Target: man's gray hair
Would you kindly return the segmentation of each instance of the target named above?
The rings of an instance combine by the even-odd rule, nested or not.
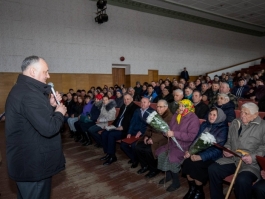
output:
[[[175,93],[173,92],[179,93],[183,95],[184,95],[183,90],[179,89],[177,89],[172,92]]]
[[[229,101],[230,101],[230,99],[228,95],[224,93],[218,93],[218,96],[220,96],[224,98]]]
[[[168,102],[166,100],[162,99],[157,102],[157,103],[161,102],[165,105],[164,106],[168,107]]]
[[[248,109],[252,115],[258,112],[259,112],[259,108],[255,103],[251,102],[246,102],[248,103],[244,103],[241,108],[241,109],[244,108]]]
[[[226,82],[222,82],[222,84],[224,84],[228,87],[226,88],[230,88],[229,84]]]
[[[131,90],[135,91],[136,90],[132,87],[130,87],[129,86],[128,91]]]
[[[39,62],[40,58],[41,59],[45,60],[43,58],[33,55],[32,56],[26,57],[23,61],[21,66],[22,72],[26,70],[27,69],[29,65]]]

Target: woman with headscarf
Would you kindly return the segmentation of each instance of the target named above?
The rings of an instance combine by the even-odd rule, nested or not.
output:
[[[166,134],[167,138],[175,137],[177,141],[180,145],[183,151],[177,147],[176,143],[171,139],[169,139],[168,143],[160,147],[156,150],[156,154],[158,157],[158,169],[166,172],[166,177],[159,181],[159,184],[163,184],[171,180],[172,180],[172,184],[167,188],[167,192],[171,192],[175,190],[180,187],[178,172],[180,171],[180,167],[184,159],[185,151],[187,151],[190,145],[195,138],[198,132],[200,124],[198,117],[194,114],[195,108],[190,100],[184,99],[179,102],[179,107],[178,112],[175,113],[172,118],[169,125],[170,129]]]
[[[205,197],[203,190],[203,185],[205,185],[208,179],[208,167],[216,160],[222,157],[222,150],[214,146],[213,146],[201,151],[196,154],[192,155],[187,151],[185,153],[185,161],[183,162],[182,173],[186,175],[189,185],[189,189],[183,199],[204,199]],[[207,120],[201,124],[196,141],[201,134],[207,132],[211,134],[215,137],[217,143],[223,146],[226,142],[228,133],[228,125],[226,120],[226,116],[222,109],[214,107],[209,112]]]

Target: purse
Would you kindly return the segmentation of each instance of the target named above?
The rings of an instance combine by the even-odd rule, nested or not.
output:
[[[88,123],[93,121],[89,119],[88,116],[82,115],[81,115],[79,120],[80,120],[81,123]]]

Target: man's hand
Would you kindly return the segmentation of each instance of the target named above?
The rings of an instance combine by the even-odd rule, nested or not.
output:
[[[55,112],[59,112],[63,114],[64,116],[67,111],[67,108],[62,104],[59,105],[58,104],[55,110]]]
[[[120,126],[115,129],[121,131],[124,129],[122,128],[124,127]]]
[[[233,157],[234,155],[228,152],[224,151],[223,150],[223,155],[226,157]]]
[[[148,143],[147,142],[149,138],[146,136],[144,138],[144,142],[147,146]]]
[[[261,176],[264,180],[265,178],[265,171],[263,169],[261,172]]]
[[[191,156],[188,151],[186,151],[184,157],[186,159],[190,157]]]
[[[194,161],[198,161],[202,160],[201,157],[202,156],[196,155],[191,155],[191,160]]]
[[[247,164],[252,164],[252,157],[249,155],[244,155],[242,158],[243,161]]]
[[[150,137],[147,141],[147,144],[151,144],[152,146],[153,142],[151,138]]]
[[[138,131],[136,135],[135,138],[139,138],[140,137],[142,133],[139,131],[139,133]]]
[[[54,107],[57,106],[57,103],[53,94],[51,94],[50,97],[50,105]],[[63,99],[62,98],[58,91],[56,91],[56,98],[59,102]]]
[[[129,134],[128,133],[127,138],[131,138],[131,134]]]

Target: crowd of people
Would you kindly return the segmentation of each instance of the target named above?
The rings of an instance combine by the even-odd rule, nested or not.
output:
[[[223,75],[212,80],[208,77],[204,78],[200,76],[195,82],[189,81],[187,70],[179,81],[170,79],[141,83],[137,81],[135,87],[126,88],[122,86],[106,87],[91,87],[90,91],[78,90],[75,94],[72,88],[64,97],[62,101],[68,109],[64,119],[70,126],[70,137],[74,137],[75,141],[87,146],[95,142],[94,147],[102,147],[104,156],[100,158],[105,166],[117,161],[116,152],[116,141],[135,136],[138,140],[130,144],[121,141],[120,147],[128,157],[128,163],[135,169],[140,162],[140,168],[136,173],[141,174],[148,172],[144,177],[151,178],[164,171],[166,176],[157,183],[164,184],[171,181],[166,191],[172,192],[180,187],[178,172],[182,171],[182,175],[186,177],[189,185],[189,190],[183,199],[194,198],[198,199],[204,198],[203,186],[209,181],[211,198],[224,198],[222,187],[222,182],[225,177],[234,173],[239,159],[231,154],[213,146],[196,154],[189,154],[189,148],[202,133],[209,132],[216,138],[217,143],[235,151],[239,149],[247,151],[249,155],[242,157],[244,163],[235,182],[235,192],[236,198],[249,198],[254,197],[259,199],[265,197],[265,180],[259,180],[264,178],[264,171],[260,169],[256,159],[256,155],[265,156],[265,134],[264,129],[265,121],[258,116],[259,109],[255,100],[260,104],[264,97],[265,93],[259,93],[263,86],[263,76],[261,71],[255,81],[251,78],[247,80],[242,77],[239,78],[230,85],[231,76]],[[150,103],[156,103],[156,111],[169,126],[170,130],[163,134],[146,123],[146,117],[155,110],[150,107]],[[246,102],[241,108],[241,116],[237,119],[235,113],[240,99],[248,99],[254,102]],[[182,152],[170,138],[174,136],[182,147]],[[79,97],[84,99],[83,110],[79,109]],[[120,113],[115,117],[117,107]],[[201,125],[199,119],[205,120]],[[253,97],[248,98],[250,91]],[[140,107],[133,103],[138,102]],[[258,180],[254,186],[251,185]]]
[[[91,87],[89,91],[69,89],[68,93],[62,96],[57,92],[51,94],[51,87],[45,83],[49,77],[48,66],[44,59],[36,56],[31,56],[24,59],[21,67],[22,71],[16,83],[8,95],[5,112],[6,122],[5,126],[7,153],[7,161],[9,176],[16,182],[18,189],[18,198],[50,198],[52,176],[64,169],[65,165],[65,160],[62,149],[60,131],[63,123],[69,127],[69,136],[84,146],[90,146],[94,143],[94,147],[102,148],[102,165],[109,165],[117,161],[116,150],[116,141],[135,138],[135,142],[130,143],[121,141],[120,147],[128,157],[128,163],[133,168],[137,168],[140,162],[140,167],[137,171],[138,175],[146,173],[144,178],[153,178],[163,170],[166,176],[157,183],[164,184],[171,182],[166,190],[171,193],[180,187],[179,172],[187,178],[189,189],[183,199],[201,199],[205,198],[203,187],[209,181],[211,199],[224,198],[222,184],[225,177],[235,172],[239,163],[243,161],[234,185],[236,199],[265,198],[265,171],[261,169],[255,156],[265,156],[265,122],[259,115],[259,105],[261,110],[264,97],[263,70],[249,79],[244,75],[233,78],[228,74],[222,74],[221,77],[215,76],[214,80],[200,76],[195,82],[189,81],[188,71],[184,68],[179,81],[168,79],[143,83],[137,82],[135,86],[127,88],[123,85],[111,87]],[[213,136],[219,147],[213,145],[192,154],[191,150],[203,134],[209,134]],[[162,132],[156,125],[150,125],[147,121],[150,115],[154,115],[155,110],[159,116],[160,120],[168,124],[168,130]],[[240,98],[247,98],[258,101],[258,105],[253,102],[244,103],[241,108],[240,118],[236,118],[235,112]],[[236,150],[245,151],[243,156],[235,155]],[[151,102],[156,104],[156,110],[150,107]],[[232,151],[220,150],[223,146]]]

